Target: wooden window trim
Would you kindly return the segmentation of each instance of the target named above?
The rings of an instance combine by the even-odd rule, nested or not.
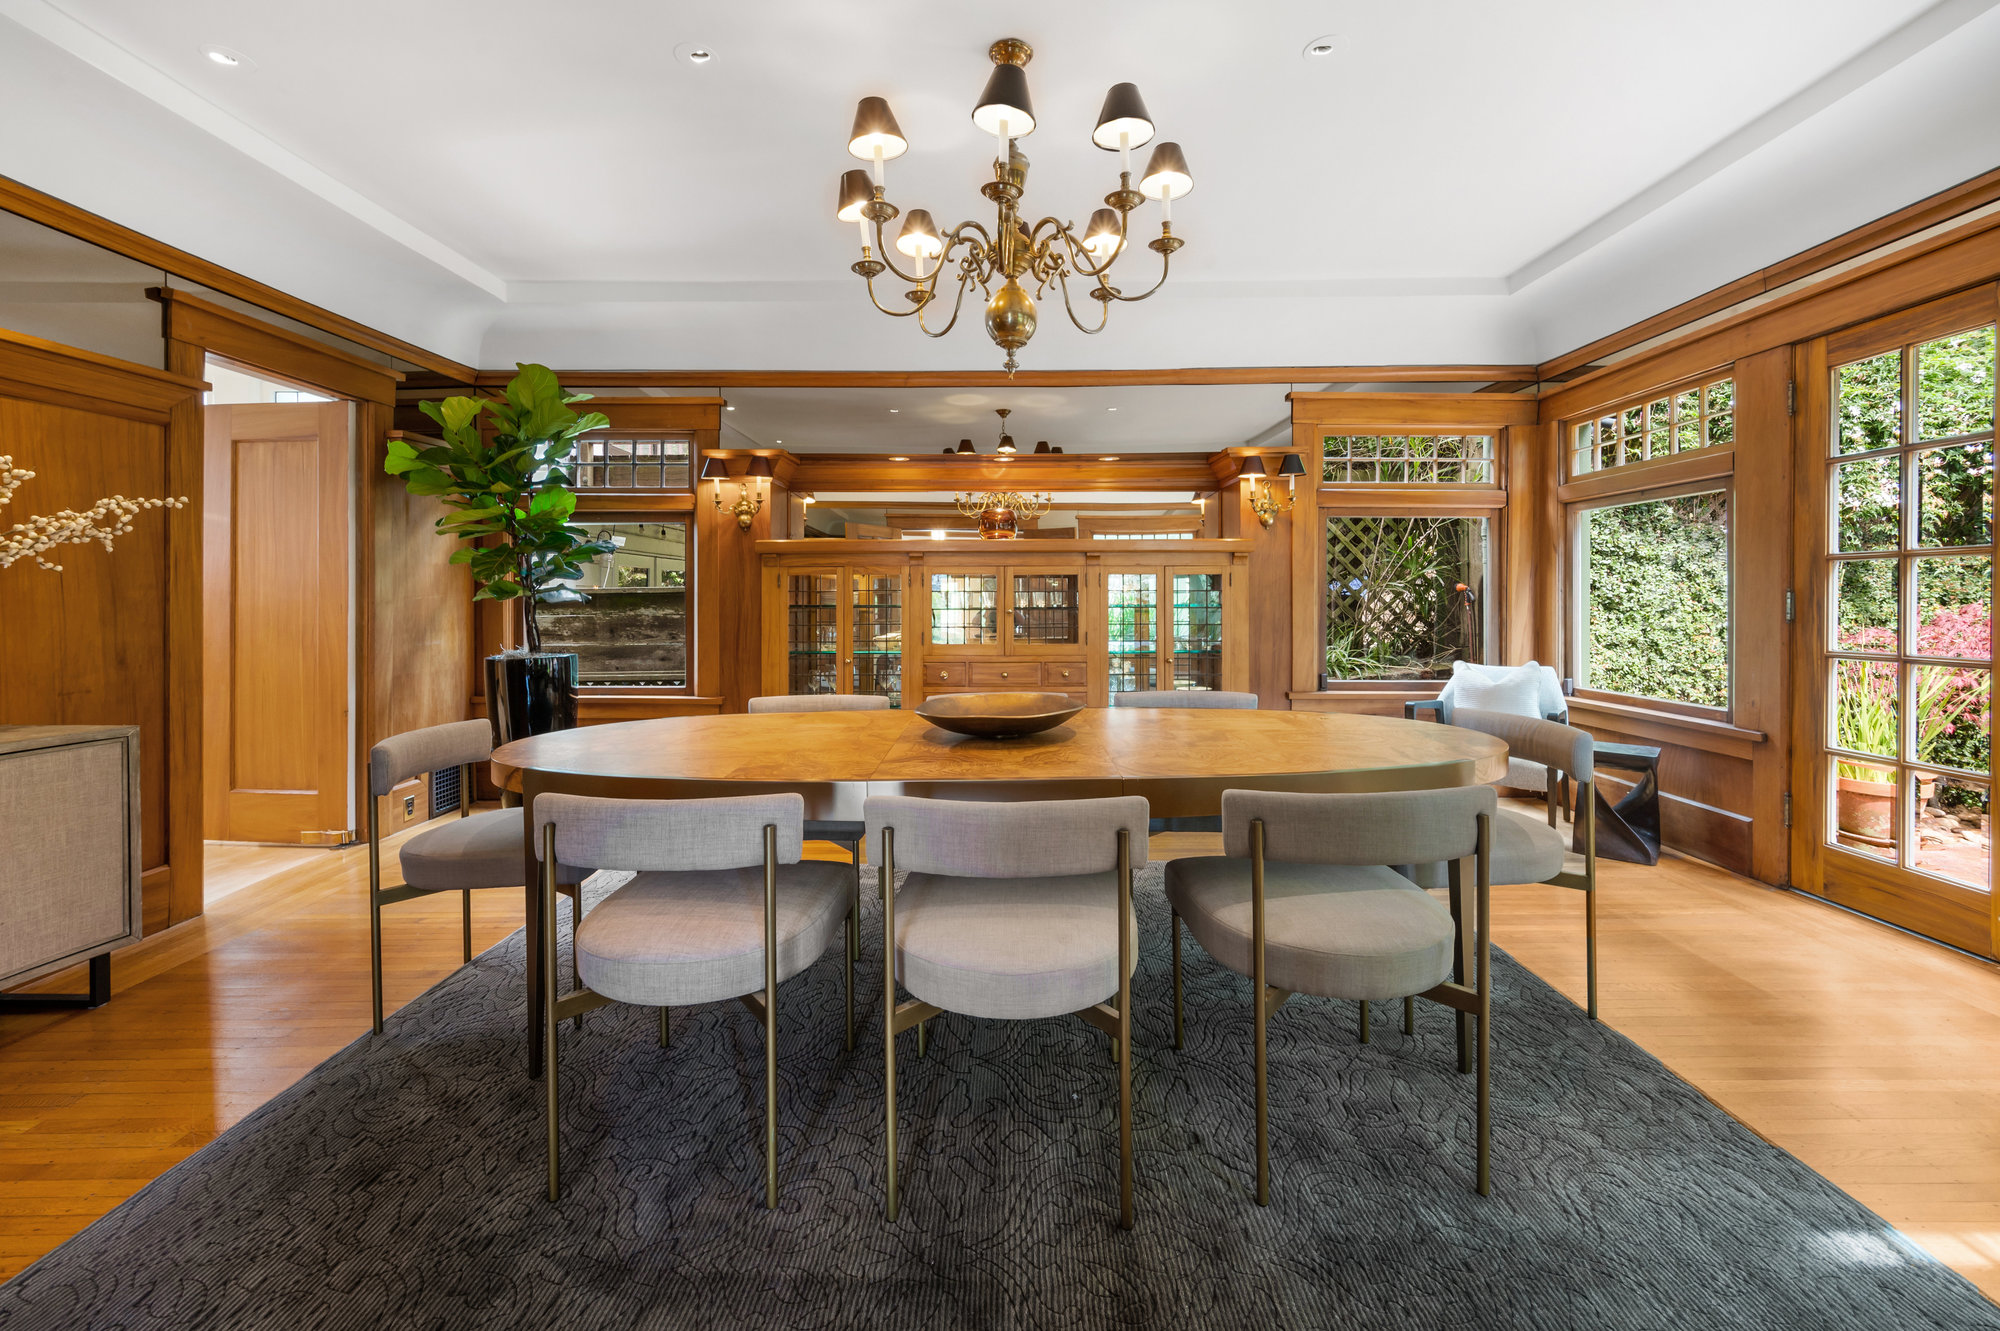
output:
[[[1664,458],[1649,459],[1577,475],[1572,472],[1575,453],[1575,430],[1581,425],[1662,399],[1670,399],[1688,391],[1702,389],[1725,378],[1732,382],[1732,420],[1736,414],[1735,364],[1731,362],[1707,370],[1685,375],[1656,387],[1627,393],[1602,401],[1593,408],[1568,410],[1557,422],[1557,436],[1559,492],[1573,486],[1589,486],[1599,477],[1623,475],[1636,469],[1675,463],[1725,451],[1733,453],[1735,445],[1705,447]]]

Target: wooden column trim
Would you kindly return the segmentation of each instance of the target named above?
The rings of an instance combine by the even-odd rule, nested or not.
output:
[[[348,398],[394,406],[397,387],[405,377],[397,370],[171,288],[150,288],[146,295],[162,304],[166,338],[196,345],[218,356]]]
[[[168,483],[173,495],[187,498],[187,507],[176,512],[168,530],[167,698],[167,806],[168,926],[203,914],[205,873],[203,739],[203,511],[205,475],[205,427],[199,391],[187,393],[169,412],[166,433]],[[200,380],[204,358],[201,348],[169,340],[166,350],[168,370],[186,380]]]

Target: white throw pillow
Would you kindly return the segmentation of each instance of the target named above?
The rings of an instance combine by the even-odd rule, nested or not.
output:
[[[1542,689],[1541,668],[1538,663],[1530,662],[1514,667],[1484,666],[1460,661],[1454,663],[1451,700],[1454,707],[1533,717],[1542,717],[1541,697]]]

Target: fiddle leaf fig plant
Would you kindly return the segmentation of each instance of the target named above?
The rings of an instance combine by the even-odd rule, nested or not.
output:
[[[410,494],[438,497],[449,511],[435,523],[439,531],[465,543],[451,557],[451,562],[469,565],[476,584],[475,600],[523,600],[527,651],[541,651],[537,609],[542,604],[582,602],[588,598],[568,583],[582,577],[584,561],[612,552],[611,542],[590,540],[569,523],[578,502],[571,486],[571,465],[579,436],[610,424],[602,413],[578,413],[572,406],[591,395],[565,392],[552,371],[538,364],[519,364],[500,401],[462,396],[419,403],[420,410],[440,427],[441,443],[429,445],[391,439],[384,470],[402,478]]]

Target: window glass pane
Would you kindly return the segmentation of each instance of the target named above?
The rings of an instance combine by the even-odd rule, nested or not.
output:
[[[689,441],[686,437],[618,438],[587,436],[579,440],[571,467],[576,489],[645,490],[689,488]]]
[[[1979,772],[1990,772],[1990,712],[1991,682],[1990,671],[1952,666],[1916,666],[1912,707],[1915,755],[1919,761]]]
[[[1837,551],[1896,550],[1901,547],[1900,515],[1901,463],[1899,455],[1838,464],[1836,468]]]
[[[831,573],[792,574],[786,579],[788,694],[819,694],[837,692],[836,662],[838,635],[837,577]]]
[[[998,611],[998,575],[934,573],[931,579],[931,642],[940,645],[981,645],[999,642]]]
[[[1701,387],[1690,388],[1624,408],[1577,427],[1572,476],[1733,443],[1733,380],[1723,380]]]
[[[1985,892],[1990,889],[1990,788],[1944,774],[1914,773],[1911,778],[1916,816],[1914,868]]]
[[[1213,573],[1173,574],[1173,688],[1180,690],[1214,690],[1220,687],[1223,575]]]
[[[1842,366],[1837,370],[1838,417],[1835,453],[1863,452],[1899,444],[1902,437],[1901,352],[1889,352],[1871,359]]]
[[[1899,667],[1891,662],[1845,660],[1832,661],[1834,677],[1835,747],[1893,759],[1899,754],[1898,717],[1900,712]]]
[[[1425,678],[1448,674],[1454,660],[1483,661],[1484,587],[1488,555],[1486,519],[1431,517],[1338,517],[1326,520],[1326,569],[1327,575],[1325,672],[1339,680]]]
[[[1495,483],[1493,443],[1491,436],[1330,436],[1323,437],[1322,480],[1326,483],[1381,484],[1491,484]],[[1588,450],[1591,442],[1579,431],[1579,447]],[[1587,459],[1576,464],[1579,470],[1592,470]]]
[[[1990,659],[1990,621],[1991,559],[1984,556],[1926,556],[1915,559],[1916,602],[1913,655],[1964,657]]]
[[[566,584],[584,594],[586,600],[573,604],[544,604],[537,613],[544,651],[577,653],[580,684],[686,686],[688,663],[687,573],[689,523],[685,520],[608,524],[591,530],[594,537],[615,541],[617,549],[586,564],[582,577]]]
[[[849,686],[854,695],[872,694],[889,697],[893,706],[900,706],[902,653],[903,575],[893,572],[864,571],[851,574],[852,608],[851,636],[852,654]]]
[[[1107,573],[1106,580],[1110,692],[1149,691],[1157,688],[1158,623],[1157,618],[1157,575],[1150,573]]]
[[[1994,326],[1928,342],[1917,349],[1918,440],[1928,440],[1991,432],[1994,419]]]
[[[1733,412],[1733,380],[1726,379],[1707,386],[1707,412],[1712,415]]]
[[[1926,450],[1915,454],[1918,492],[1918,542],[1925,546],[1977,546],[1991,543],[1993,496],[1993,446],[1989,441]]]
[[[1582,682],[1590,688],[1718,707],[1728,706],[1729,652],[1729,512],[1726,492],[1717,491],[1585,511],[1580,526],[1583,566]]]
[[[1013,576],[1013,636],[1016,642],[1031,644],[1066,644],[1079,642],[1079,619],[1078,574],[1018,574]]]
[[[1833,765],[1835,779],[1829,783],[1834,806],[1835,842],[1845,849],[1891,861],[1899,859],[1900,829],[1897,807],[1897,780],[1895,770],[1836,760]]]
[[[1834,591],[1836,606],[1833,647],[1840,650],[1892,653],[1899,649],[1900,600],[1897,593],[1898,558],[1840,561],[1834,568]]]

